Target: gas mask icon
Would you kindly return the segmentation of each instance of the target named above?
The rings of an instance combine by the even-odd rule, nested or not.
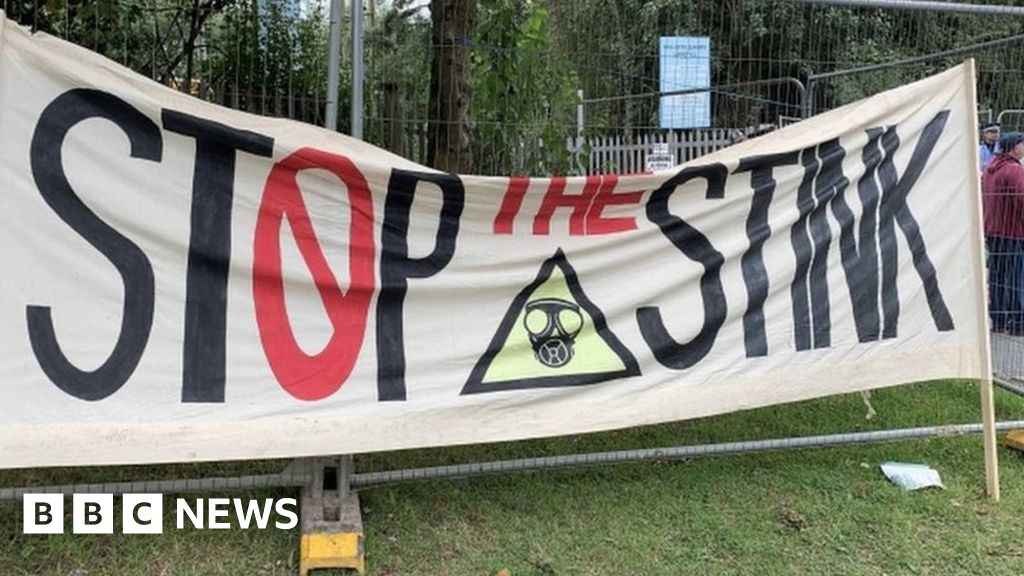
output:
[[[528,332],[535,358],[544,365],[553,368],[564,367],[574,356],[574,340],[583,328],[583,317],[578,306],[571,302],[556,298],[544,298],[528,302],[525,308],[524,326]]]

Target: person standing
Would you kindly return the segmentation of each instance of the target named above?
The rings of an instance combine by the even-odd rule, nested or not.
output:
[[[982,184],[984,228],[989,258],[989,308],[993,331],[1024,335],[1024,169],[1020,162],[1024,155],[1024,134],[1017,132],[1004,134],[998,141],[998,151],[986,167],[982,175]]]
[[[980,164],[979,171],[984,172],[986,166],[998,152],[997,146],[1000,136],[1001,127],[999,123],[991,122],[983,126],[981,136],[981,141],[979,147]]]

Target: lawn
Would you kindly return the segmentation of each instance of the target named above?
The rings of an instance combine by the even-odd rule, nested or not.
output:
[[[589,468],[377,487],[362,490],[368,575],[519,575],[836,574],[1022,574],[1024,568],[1024,461],[1018,453],[1000,447],[1003,501],[992,504],[983,497],[983,457],[980,435],[892,443]],[[980,421],[977,385],[950,381],[875,391],[872,401],[879,415],[869,422],[859,395],[847,395],[691,421],[605,433],[533,441],[357,456],[357,470],[365,471],[554,454],[770,438]],[[22,536],[20,504],[0,504],[0,575],[100,576],[105,575],[283,575],[297,572],[298,531],[166,531],[162,536]],[[280,461],[182,466],[0,472],[0,485],[263,472],[281,468]],[[887,460],[927,463],[939,470],[947,489],[908,493],[886,481],[877,466]],[[1024,400],[1002,391],[996,397],[999,420],[1024,420]],[[263,491],[241,496],[288,495]]]

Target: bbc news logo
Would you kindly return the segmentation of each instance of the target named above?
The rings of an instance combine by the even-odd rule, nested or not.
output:
[[[175,529],[182,530],[189,526],[194,529],[230,529],[236,526],[242,529],[266,529],[271,527],[283,530],[294,529],[298,524],[297,501],[293,498],[270,499],[200,498],[190,500],[178,497],[175,501]],[[75,534],[114,534],[116,513],[114,494],[74,494],[72,498],[71,519],[71,532]],[[123,494],[120,499],[121,509],[121,534],[162,534],[164,530],[164,498],[162,494]],[[60,494],[25,494],[23,498],[23,534],[63,534],[65,530],[64,496]]]

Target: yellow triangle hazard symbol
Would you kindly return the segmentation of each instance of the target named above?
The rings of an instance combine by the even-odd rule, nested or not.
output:
[[[518,294],[507,311],[487,351],[477,363],[461,394],[467,394],[516,389],[584,385],[641,374],[633,356],[608,328],[603,314],[584,293],[575,272],[560,249],[553,257],[544,262],[536,279]]]

